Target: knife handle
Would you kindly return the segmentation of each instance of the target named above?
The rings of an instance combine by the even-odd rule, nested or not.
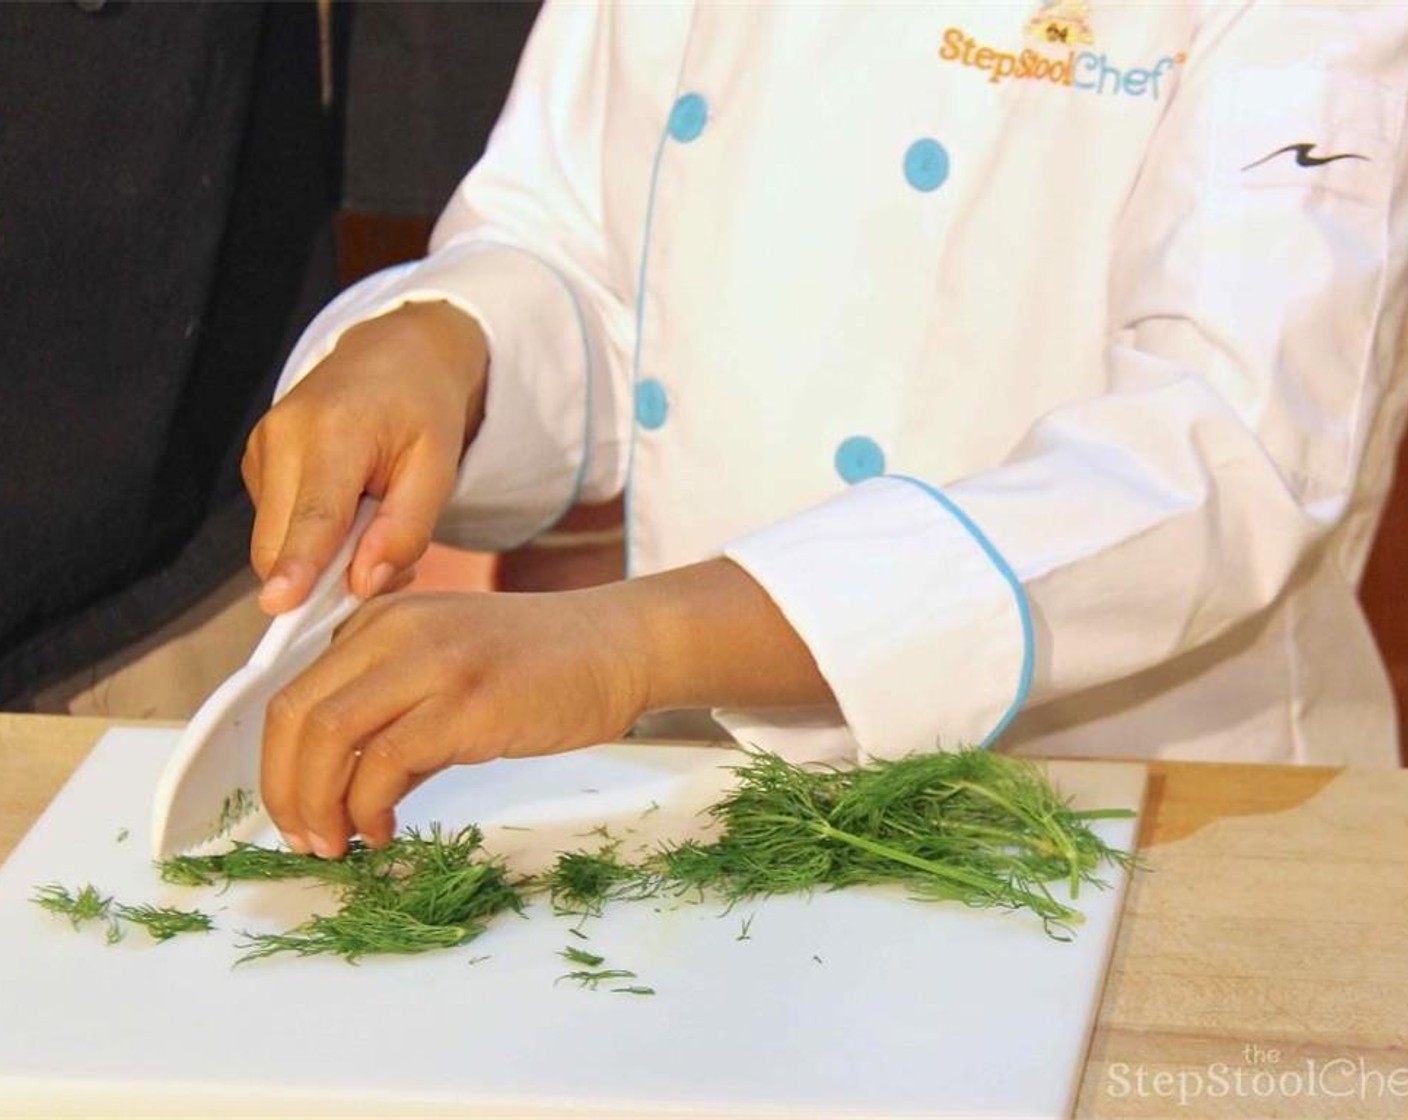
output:
[[[320,639],[330,640],[332,631],[346,619],[363,601],[350,590],[347,578],[355,548],[375,515],[380,503],[377,499],[363,496],[347,537],[334,558],[316,582],[304,602],[275,618],[251,655],[248,663],[266,668],[295,647]]]

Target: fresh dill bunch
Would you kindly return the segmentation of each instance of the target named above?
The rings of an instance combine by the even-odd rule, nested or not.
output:
[[[666,844],[636,864],[622,860],[614,843],[599,850],[562,853],[553,868],[538,881],[558,912],[597,916],[608,902],[670,893],[714,894],[731,905],[748,898],[866,884],[897,883],[921,897],[959,901],[969,906],[1026,909],[1034,913],[1053,936],[1063,937],[1083,916],[1054,897],[1046,884],[1064,879],[1074,898],[1082,884],[1103,885],[1096,872],[1104,864],[1129,867],[1130,854],[1110,848],[1088,825],[1094,819],[1133,816],[1126,810],[1073,811],[1039,770],[1026,762],[975,748],[954,753],[929,753],[847,769],[797,765],[767,752],[750,752],[746,762],[735,768],[736,785],[707,811],[721,826],[717,840]]]
[[[87,922],[107,919],[113,899],[109,896],[103,896],[92,883],[82,886],[76,895],[59,883],[49,883],[37,889],[32,901],[51,913],[68,918],[75,931]]]
[[[985,750],[915,755],[847,770],[798,766],[772,754],[757,752],[735,770],[738,784],[708,811],[723,826],[719,839],[709,843],[690,842],[665,847],[649,861],[661,879],[683,889],[715,892],[731,902],[754,896],[886,882],[901,884],[921,896],[959,901],[971,906],[1030,909],[1055,937],[1082,920],[1078,911],[1055,900],[1046,883],[1067,880],[1074,898],[1082,882],[1103,885],[1094,872],[1104,862],[1127,867],[1129,855],[1111,849],[1088,826],[1095,816],[1132,816],[1121,810],[1082,814],[1069,808],[1040,771],[1023,761]]]
[[[172,907],[158,907],[151,905],[134,906],[119,904],[113,908],[114,918],[129,923],[142,926],[153,939],[160,942],[169,940],[182,933],[211,931],[215,925],[210,915],[197,910],[184,910]],[[120,933],[115,936],[110,928],[109,943],[120,940]]]

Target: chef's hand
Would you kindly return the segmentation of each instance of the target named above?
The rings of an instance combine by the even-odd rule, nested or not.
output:
[[[382,498],[381,508],[359,544],[350,570],[351,589],[367,598],[400,583],[426,549],[438,517],[453,488],[461,455],[482,420],[488,361],[485,339],[475,320],[445,302],[412,303],[347,330],[334,350],[262,418],[250,436],[242,463],[243,478],[257,510],[251,543],[251,564],[264,582],[259,601],[263,610],[275,615],[300,604],[346,537],[362,493]]]
[[[585,590],[543,594],[484,593],[388,595],[367,604],[339,631],[328,652],[273,700],[267,713],[262,762],[262,800],[291,848],[335,859],[355,832],[374,847],[389,842],[396,828],[394,805],[421,781],[450,765],[558,752],[618,738],[647,710],[711,705],[754,706],[827,702],[832,698],[807,649],[762,589],[732,561],[719,559],[662,574]]]

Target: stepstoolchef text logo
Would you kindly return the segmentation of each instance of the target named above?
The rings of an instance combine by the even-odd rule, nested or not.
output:
[[[1331,1115],[1344,1108],[1333,1101],[1392,1102],[1393,1115],[1401,1115],[1408,1104],[1408,1067],[1377,1068],[1362,1056],[1339,1055],[1326,1059],[1290,1057],[1277,1047],[1248,1043],[1242,1047],[1240,1062],[1213,1062],[1202,1068],[1152,1069],[1142,1064],[1115,1062],[1106,1067],[1105,1093],[1112,1098],[1168,1101],[1196,1116],[1204,1098],[1260,1101],[1258,1113],[1268,1102],[1315,1098],[1325,1103],[1317,1115]]]
[[[1147,98],[1157,101],[1161,95],[1161,83],[1168,73],[1187,60],[1183,53],[1166,55],[1147,65],[1133,67],[1112,60],[1107,53],[1093,49],[1096,41],[1086,0],[1048,0],[1024,25],[1025,36],[1043,45],[1041,49],[1006,50],[979,42],[960,28],[950,27],[943,33],[938,58],[986,73],[988,82],[995,85],[1010,80],[1038,81],[1100,96]]]

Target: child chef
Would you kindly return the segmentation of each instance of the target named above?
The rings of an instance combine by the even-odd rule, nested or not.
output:
[[[263,756],[263,801],[293,848],[336,857],[352,834],[388,841],[398,800],[421,780],[452,764],[559,751],[621,736],[646,712],[705,707],[736,738],[789,753],[889,756],[971,742],[1031,753],[1390,764],[1396,753],[1392,697],[1354,593],[1388,481],[1408,389],[1399,344],[1408,293],[1408,10],[1401,5],[727,4],[548,4],[538,22],[489,150],[450,200],[424,260],[367,278],[319,315],[290,357],[275,404],[250,438],[244,473],[257,510],[251,553],[271,613],[295,606],[341,542],[363,491],[384,499],[354,558],[352,588],[369,598],[399,585],[438,528],[464,545],[502,550],[534,537],[575,503],[625,495],[629,579],[603,587],[551,594],[384,595],[365,605],[320,659],[270,705]]]

